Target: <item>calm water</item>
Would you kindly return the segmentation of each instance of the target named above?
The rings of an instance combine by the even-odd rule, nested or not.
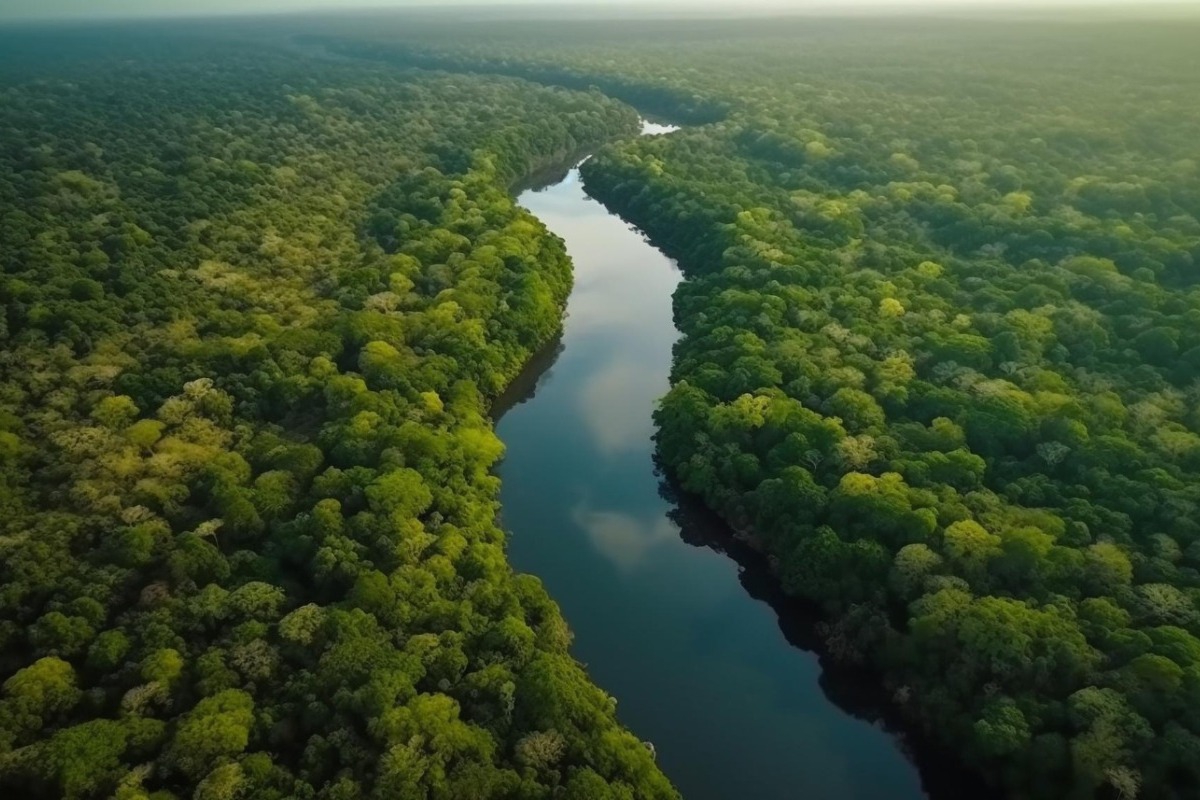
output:
[[[663,491],[653,464],[652,409],[667,389],[671,349],[678,336],[671,320],[671,296],[681,276],[674,265],[635,230],[584,194],[576,169],[548,189],[524,192],[518,200],[565,240],[575,263],[576,282],[560,347],[544,356],[535,391],[504,414],[497,428],[508,449],[502,468],[504,524],[512,533],[510,553],[514,568],[540,576],[576,634],[574,652],[598,684],[617,698],[620,717],[637,735],[655,744],[661,766],[688,799],[910,800],[924,797],[918,774],[888,733],[843,711],[825,695],[817,657],[788,641],[802,638],[776,612],[768,582],[719,551],[721,535],[707,530]]]

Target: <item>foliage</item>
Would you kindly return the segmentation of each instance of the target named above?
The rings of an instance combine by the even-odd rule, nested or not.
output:
[[[671,799],[676,793],[567,652],[566,625],[537,580],[511,574],[497,522],[497,483],[490,470],[503,451],[487,417],[488,404],[558,327],[572,276],[562,244],[509,199],[508,185],[585,147],[637,130],[634,112],[600,95],[541,88],[510,79],[438,76],[305,56],[255,40],[198,38],[175,30],[6,31],[0,44],[0,669],[0,787],[11,796],[89,798],[556,797],[596,778],[622,796]],[[542,719],[588,720],[587,729],[548,730]]]
[[[881,23],[807,20],[658,22],[495,26],[486,35],[388,32],[365,46],[343,37],[340,50],[454,69],[494,70],[572,86],[590,82],[687,121],[703,106],[707,125],[609,147],[583,166],[587,189],[678,259],[687,276],[674,301],[680,331],[671,389],[657,414],[659,454],[680,482],[770,551],[787,590],[821,602],[836,619],[829,644],[834,655],[875,663],[917,722],[1015,797],[1200,797],[1200,671],[1200,193],[1194,134],[1200,126],[1195,24],[898,20]]]

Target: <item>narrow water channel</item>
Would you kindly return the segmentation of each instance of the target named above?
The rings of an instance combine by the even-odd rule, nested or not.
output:
[[[919,775],[889,733],[846,712],[826,696],[816,655],[788,641],[787,625],[737,561],[709,546],[709,536],[665,491],[653,463],[652,408],[667,389],[672,345],[679,336],[673,325],[671,296],[681,277],[674,263],[651,246],[638,231],[585,195],[576,169],[558,184],[520,194],[519,201],[565,241],[575,263],[575,284],[560,346],[545,357],[542,371],[497,424],[508,451],[501,468],[504,526],[511,531],[510,557],[515,569],[541,577],[576,634],[574,652],[600,686],[618,699],[618,715],[638,736],[654,743],[660,764],[688,800],[751,798],[758,800],[913,800],[924,797]],[[646,133],[665,133],[668,129],[648,125]]]

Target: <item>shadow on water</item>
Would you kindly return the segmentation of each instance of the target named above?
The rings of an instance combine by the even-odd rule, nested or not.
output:
[[[869,669],[833,662],[821,632],[824,616],[817,605],[786,594],[764,554],[737,538],[727,524],[697,498],[684,490],[656,463],[660,475],[659,494],[673,509],[667,514],[678,527],[681,540],[694,547],[711,550],[727,557],[738,565],[738,580],[751,598],[767,605],[775,612],[780,629],[790,646],[818,655],[822,670],[818,683],[828,699],[847,714],[875,725],[892,735],[918,770],[923,787],[930,800],[999,800],[1000,796],[985,783],[979,774],[962,766],[956,756],[913,730],[912,724],[905,720],[883,686],[879,674]]]
[[[504,391],[493,402],[490,409],[490,415],[494,422],[498,422],[512,409],[533,399],[540,384],[551,375],[554,366],[565,349],[561,331],[553,339],[533,355],[521,372]]]

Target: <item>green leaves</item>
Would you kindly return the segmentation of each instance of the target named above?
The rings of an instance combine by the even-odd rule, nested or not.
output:
[[[398,522],[404,520],[418,517],[428,509],[433,501],[433,494],[424,483],[421,475],[414,470],[406,468],[401,468],[385,473],[374,481],[366,490],[365,494],[373,510],[389,516]]]
[[[565,654],[571,635],[552,600],[515,578],[505,558],[493,466],[504,451],[487,418],[489,404],[560,327],[572,269],[561,242],[511,200],[507,182],[636,125],[636,113],[609,98],[508,80],[412,74],[365,65],[313,70],[310,60],[229,41],[151,43],[114,32],[55,63],[30,65],[34,80],[9,84],[0,122],[14,145],[0,154],[0,207],[17,210],[1,219],[0,341],[10,365],[0,385],[0,647],[6,656],[0,710],[0,790],[24,797],[234,798],[545,797],[567,779],[550,760],[532,768],[517,759],[516,744],[535,730],[515,724],[517,673],[541,653]],[[673,795],[653,763],[637,750],[589,755],[641,794]],[[621,730],[606,704],[587,735]],[[53,99],[70,85],[74,103]]]
[[[249,743],[251,727],[254,721],[254,702],[250,695],[241,690],[226,690],[203,700],[182,717],[172,737],[167,753],[168,761],[189,780],[200,780],[216,765],[219,759],[230,758],[243,752]]]
[[[983,717],[975,722],[974,729],[975,738],[984,755],[993,758],[1021,753],[1029,746],[1031,731],[1027,721],[1022,713],[1011,700],[1006,699],[989,703],[985,710]]]
[[[600,74],[612,70],[653,84],[677,79],[740,103],[727,123],[604,150],[583,167],[588,190],[650,235],[685,271],[674,309],[680,332],[670,390],[656,415],[658,452],[672,475],[770,553],[786,588],[842,615],[828,627],[831,654],[853,659],[872,649],[876,665],[915,698],[906,706],[915,721],[988,770],[1008,794],[1039,797],[1170,794],[1189,784],[1180,760],[1189,749],[1191,648],[1185,636],[1200,635],[1196,515],[1200,421],[1194,411],[1197,235],[1192,166],[1174,177],[1159,154],[1118,114],[1115,85],[1132,87],[1141,113],[1166,101],[1141,93],[1161,83],[1147,64],[1182,64],[1182,39],[1154,51],[1117,37],[1072,48],[1073,66],[1059,61],[1064,41],[972,40],[998,58],[985,66],[962,50],[970,25],[924,54],[883,42],[866,23],[805,54],[761,39],[749,73],[745,46],[672,48],[618,69],[620,46],[602,42],[560,54],[559,61]],[[1149,727],[1143,735],[1116,734],[1109,721],[1077,728],[1063,722],[1067,699],[1086,689],[1115,691]],[[993,91],[985,114],[945,67],[969,62]],[[1056,97],[1057,121],[1029,117],[1020,102],[1035,84],[1039,98]],[[1163,126],[1154,146],[1180,156],[1189,148],[1182,124]],[[1139,66],[1115,67],[1108,56],[1114,46],[1140,52]],[[519,63],[526,57],[493,43],[485,47]],[[1088,145],[1065,130],[1090,130]],[[1171,736],[1171,756],[1154,752]]]

